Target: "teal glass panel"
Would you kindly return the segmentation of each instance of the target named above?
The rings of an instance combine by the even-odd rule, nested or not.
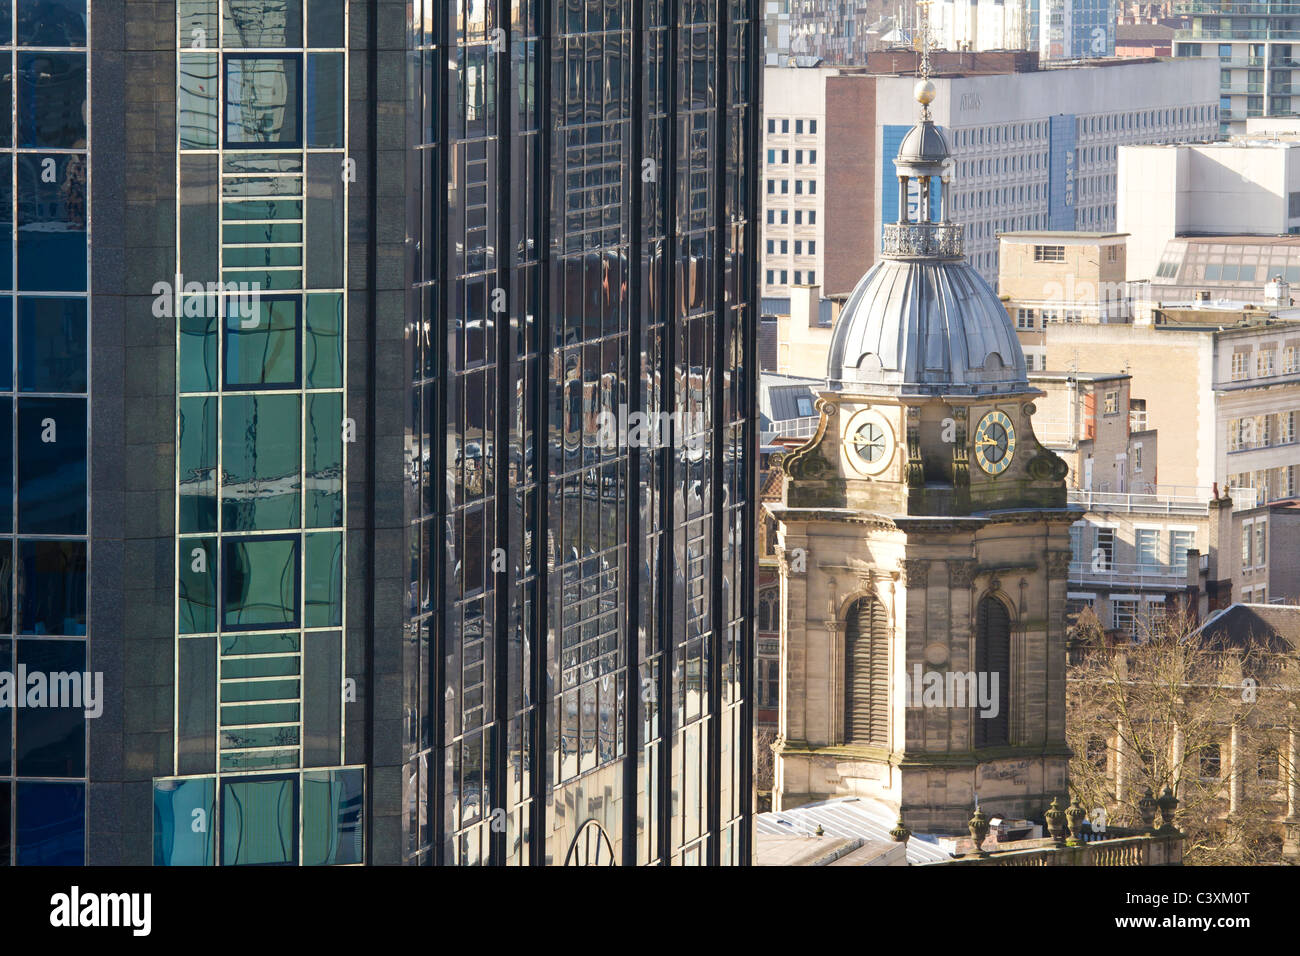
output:
[[[232,308],[225,320],[225,384],[227,389],[294,388],[300,380],[299,335],[299,297],[271,298],[262,296],[249,304],[249,308]]]
[[[343,444],[342,439],[343,397],[340,392],[307,395],[307,414],[304,433],[305,447],[306,527],[340,527],[343,522]]]
[[[217,455],[217,400],[212,397],[180,397],[178,419],[179,464],[178,469],[178,525],[180,533],[215,532],[217,524],[216,481]]]
[[[250,246],[248,247],[226,247],[224,251],[224,264],[227,269],[254,269],[265,267],[300,266],[302,262],[302,247],[278,247]]]
[[[296,538],[268,537],[248,537],[223,540],[223,591],[222,630],[274,630],[297,626],[299,577],[298,542]]]
[[[262,681],[228,682],[221,684],[221,703],[240,703],[287,700],[299,698],[299,680],[269,680]]]
[[[311,388],[337,388],[343,385],[343,296],[339,294],[308,294],[306,298],[306,328],[305,357],[306,387]]]
[[[154,866],[206,866],[215,864],[216,810],[215,803],[216,786],[214,777],[184,780],[156,780],[153,791],[154,842]]]
[[[221,651],[223,655],[280,654],[297,653],[301,647],[298,633],[283,634],[237,633],[224,635],[221,639]]]
[[[223,157],[223,164],[226,172],[237,174],[284,173],[301,173],[303,169],[303,162],[301,153],[260,152],[249,151],[245,152],[228,152]]]
[[[299,750],[263,750],[223,752],[220,759],[220,768],[222,772],[296,768],[299,764]]]
[[[262,201],[228,202],[224,204],[224,217],[226,221],[253,220],[301,220],[303,211],[302,200],[264,200]]]
[[[302,197],[302,178],[299,174],[292,176],[264,176],[226,177],[221,184],[223,197]]]
[[[310,771],[303,774],[303,865],[336,865],[361,863],[363,858],[363,771],[358,768],[329,771]]]
[[[300,243],[302,239],[302,225],[298,223],[228,223],[223,226],[222,239],[226,244],[257,243]]]
[[[297,655],[283,656],[260,655],[252,658],[224,659],[221,663],[221,676],[223,680],[259,677],[288,676],[296,677],[299,672],[299,659]]]
[[[299,472],[300,396],[295,393],[223,397],[222,440],[223,485],[221,490],[223,530],[273,530],[297,527],[300,521]]]
[[[221,798],[222,865],[293,864],[297,862],[297,827],[298,807],[297,780],[292,777],[265,777],[245,780],[230,780],[223,783]]]
[[[304,624],[308,627],[341,626],[342,619],[342,533],[337,533],[305,534],[305,599],[306,603]]]
[[[221,726],[231,726],[252,724],[298,722],[300,712],[299,703],[282,703],[278,704],[240,704],[221,707]]]
[[[217,324],[215,316],[188,316],[182,315],[179,319],[180,338],[179,343],[179,390],[184,393],[215,391],[218,383],[217,360]]]
[[[216,590],[217,544],[215,538],[190,538],[179,541],[178,566],[178,626],[180,634],[209,633],[216,631]]]
[[[220,746],[222,750],[236,750],[260,748],[273,748],[296,747],[299,742],[300,732],[298,726],[280,726],[276,727],[260,727],[241,729],[223,730],[220,734]]]
[[[179,54],[178,75],[178,134],[180,149],[215,149],[218,145],[218,62],[216,52],[195,52],[183,51]]]
[[[223,271],[223,281],[236,283],[268,292],[297,290],[302,288],[302,274],[300,269],[287,268],[282,270],[244,271]]]

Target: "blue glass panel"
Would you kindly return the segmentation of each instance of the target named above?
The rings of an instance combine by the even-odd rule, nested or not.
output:
[[[54,866],[84,866],[85,816],[84,785],[79,783],[53,783],[19,782],[16,787],[16,864],[21,865]]]
[[[181,540],[178,561],[179,572],[178,591],[178,626],[181,634],[214,632],[216,628],[216,590],[217,546],[215,538],[192,538]]]
[[[0,399],[0,533],[13,533],[13,432],[12,399],[5,397]]]
[[[87,0],[18,0],[17,39],[19,44],[37,46],[66,47],[84,46],[86,39],[86,10]],[[6,2],[5,9],[10,7]]]
[[[12,776],[12,709],[6,706],[0,708],[0,776]],[[13,672],[12,640],[0,640],[0,673],[8,674]],[[7,834],[7,816],[0,826],[0,830]],[[0,854],[0,865],[7,863],[7,854]]]
[[[307,45],[314,48],[335,48],[344,46],[344,8],[345,0],[308,0]]]
[[[97,694],[103,689],[84,685],[86,653],[84,641],[24,639],[17,642],[17,669],[26,669],[26,688],[16,687],[16,693],[25,694],[25,705],[16,709],[16,767],[18,775],[37,777],[85,777],[85,740],[86,712],[93,712],[92,704],[103,705]]]
[[[28,398],[19,400],[18,423],[18,528],[21,533],[48,534],[85,534],[87,510],[86,400],[79,398]]]
[[[260,865],[293,864],[297,862],[298,810],[297,779],[290,777],[259,777],[255,778],[227,780],[223,783],[221,801],[222,865]]]
[[[19,547],[21,558],[18,568],[17,585],[20,633],[42,635],[84,635],[86,619],[86,544],[78,541],[21,541]]]
[[[11,850],[12,846],[11,833],[12,807],[12,784],[7,781],[0,781],[0,866],[11,866]]]
[[[82,298],[36,298],[24,297],[19,299],[19,377],[21,390],[30,392],[81,393],[86,392],[87,374],[87,333],[86,300]]]
[[[10,289],[14,288],[13,263],[13,214],[12,155],[0,155],[0,289]]]
[[[0,391],[11,391],[13,387],[13,341],[12,330],[13,300],[7,296],[0,296]],[[1,248],[4,242],[0,242]]]
[[[34,291],[86,291],[86,193],[85,158],[81,156],[43,156],[23,154],[18,157],[18,288]],[[53,160],[49,168],[44,163],[45,159]]]
[[[215,861],[215,780],[211,778],[185,780],[159,780],[154,784],[154,866],[184,866],[213,865]]]
[[[17,105],[18,143],[20,147],[37,148],[80,149],[86,148],[86,55],[82,53],[41,52],[18,52],[17,59],[18,101]]]
[[[357,769],[306,772],[303,777],[303,865],[324,865],[361,863],[362,857],[363,772]]]

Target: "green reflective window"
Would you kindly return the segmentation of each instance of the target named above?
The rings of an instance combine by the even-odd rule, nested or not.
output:
[[[342,533],[325,533],[305,535],[306,569],[305,626],[310,627],[340,626],[342,621]]]
[[[283,703],[279,704],[257,704],[221,706],[221,725],[226,726],[235,726],[249,724],[296,722],[299,718],[299,703]]]
[[[274,630],[298,625],[299,556],[297,539],[280,537],[249,537],[223,539],[223,587],[222,630]]]
[[[250,175],[265,173],[301,173],[304,166],[301,153],[294,153],[241,151],[225,153],[222,158],[224,170],[230,173]]]
[[[179,56],[178,73],[178,136],[180,149],[215,149],[218,145],[218,121],[217,96],[219,88],[217,56],[215,52],[198,52],[182,51]],[[215,45],[214,37],[209,45]]]
[[[182,315],[179,319],[179,391],[184,392],[216,391],[217,387],[217,351],[216,318],[211,316],[190,316]]]
[[[297,653],[300,648],[300,637],[297,633],[281,634],[249,633],[224,634],[221,639],[221,654],[228,655],[276,654]]]
[[[306,296],[306,325],[305,360],[306,384],[308,388],[336,388],[342,386],[343,352],[342,319],[343,301],[342,294],[310,294]]]
[[[262,267],[295,266],[301,265],[302,251],[300,246],[278,247],[257,246],[237,247],[227,246],[223,252],[225,269],[256,269]]]
[[[299,346],[299,297],[261,297],[248,303],[250,307],[233,306],[225,320],[225,384],[228,389],[296,387],[300,379]]]
[[[279,270],[265,269],[261,271],[226,271],[222,273],[224,281],[257,288],[265,292],[288,291],[302,289],[302,274],[300,269],[287,268]]]
[[[300,486],[299,470],[300,398],[299,394],[263,394],[224,397],[222,408],[222,526],[225,531],[254,531],[293,528],[299,526]]]
[[[298,749],[282,750],[263,750],[223,752],[220,759],[220,768],[223,772],[294,768],[299,764],[299,753]]]
[[[221,183],[223,197],[302,197],[302,178],[300,174],[290,176],[262,176],[226,177]]]
[[[276,3],[242,3],[237,0],[223,0],[222,7],[224,22],[222,36],[225,47],[260,48],[293,48],[302,46],[302,0],[282,0]]]
[[[251,243],[298,243],[302,241],[302,225],[298,223],[228,223],[223,226],[222,236],[223,242],[228,244]]]
[[[179,632],[185,634],[214,632],[216,628],[216,586],[217,546],[215,538],[190,538],[179,541],[178,566],[178,610]]]
[[[221,686],[221,703],[234,703],[296,699],[299,695],[299,680],[276,680],[223,682]]]
[[[221,663],[221,679],[226,680],[256,677],[295,676],[299,674],[299,660],[297,656],[270,656],[264,655],[251,658],[223,659]]]
[[[301,200],[285,200],[281,199],[237,202],[227,202],[223,204],[224,216],[225,221],[252,220],[298,220],[302,218],[303,205]]]
[[[341,392],[307,395],[307,415],[305,426],[306,459],[305,463],[306,509],[306,527],[339,527],[343,524],[342,437],[343,399]]]
[[[363,772],[356,769],[307,772],[303,774],[303,865],[332,865],[362,863]]]
[[[297,828],[298,806],[297,781],[294,776],[226,780],[222,787],[221,801],[222,863],[226,865],[273,864],[294,864],[297,860]]]
[[[298,726],[277,726],[275,727],[259,727],[235,730],[223,730],[220,735],[220,746],[222,750],[229,750],[274,747],[290,747],[299,745],[300,732]]]
[[[213,397],[181,397],[179,401],[178,422],[179,462],[178,485],[178,529],[181,534],[216,531],[217,403]]]

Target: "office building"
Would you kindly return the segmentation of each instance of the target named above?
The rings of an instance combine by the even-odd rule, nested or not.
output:
[[[1037,48],[1043,59],[1071,60],[1092,57],[1110,57],[1115,55],[1115,31],[1117,23],[1117,0],[1036,0]]]
[[[335,0],[184,0],[173,7],[109,0],[77,13],[21,1],[1,37],[31,81],[16,84],[9,279],[16,512],[9,523],[6,663],[103,675],[102,712],[5,711],[3,852],[18,864],[735,864],[749,861],[755,502],[758,144],[759,4],[519,2],[351,3]],[[647,439],[616,425],[639,413],[674,422]]]
[[[1121,144],[1175,142],[1209,138],[1217,128],[1213,66],[1200,62],[1113,60],[1047,68],[1027,54],[968,54],[977,62],[996,57],[1004,72],[936,76],[935,121],[952,143],[951,214],[967,223],[966,248],[972,266],[991,284],[998,278],[998,233],[1027,230],[1116,231],[1116,151]],[[815,78],[800,70],[765,70],[762,290],[766,297],[788,296],[791,285],[817,284],[829,298],[846,296],[865,269],[879,256],[881,228],[897,214],[895,155],[909,125],[908,107],[916,58],[881,55],[876,67],[889,73],[839,71]],[[805,138],[816,119],[818,143],[796,144],[795,124],[802,118]],[[816,148],[818,162],[811,164],[807,150]],[[948,71],[947,60],[938,59],[936,69]],[[809,255],[808,241],[816,241],[816,253]],[[804,147],[803,164],[792,163]],[[816,96],[824,86],[824,103]]]

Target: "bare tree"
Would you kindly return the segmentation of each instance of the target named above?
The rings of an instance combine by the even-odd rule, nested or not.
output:
[[[754,757],[754,784],[760,806],[756,809],[763,810],[770,809],[772,791],[775,784],[775,759],[773,749],[776,739],[776,731],[771,728],[759,728],[755,734]]]
[[[1110,826],[1142,826],[1139,804],[1148,790],[1157,799],[1166,787],[1179,799],[1176,824],[1187,834],[1186,864],[1253,864],[1280,860],[1281,818],[1286,815],[1287,722],[1293,711],[1289,679],[1294,656],[1288,647],[1273,647],[1252,640],[1233,647],[1216,634],[1193,636],[1196,623],[1182,613],[1140,623],[1132,641],[1106,634],[1089,608],[1077,615],[1071,629],[1072,655],[1067,677],[1067,740],[1073,752],[1070,768],[1071,787],[1081,806],[1094,814],[1101,807]]]

